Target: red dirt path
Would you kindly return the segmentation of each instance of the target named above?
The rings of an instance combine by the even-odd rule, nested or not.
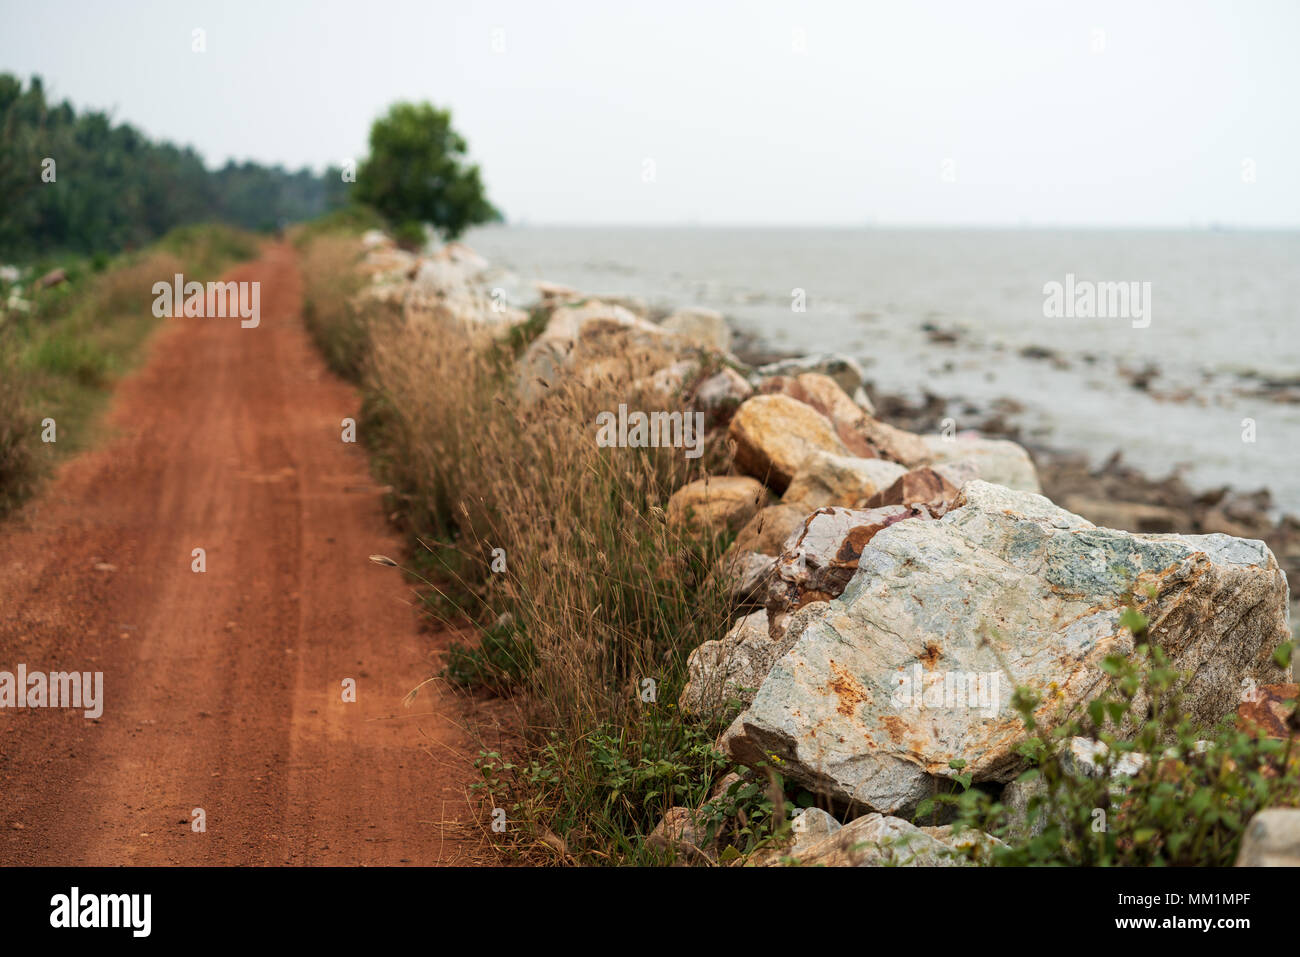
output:
[[[63,709],[0,709],[0,864],[468,864],[483,855],[473,828],[466,827],[470,745],[461,701],[437,684],[426,686],[408,709],[401,698],[434,671],[439,638],[421,634],[399,571],[369,563],[372,552],[400,558],[401,542],[387,526],[363,450],[341,441],[340,420],[357,413],[357,393],[326,371],[300,320],[301,284],[293,249],[281,243],[224,278],[261,281],[261,325],[247,330],[231,319],[166,319],[141,370],[121,383],[104,424],[111,438],[65,465],[41,498],[0,528],[0,671],[103,671],[105,710],[97,721]],[[357,704],[341,701],[344,678],[357,682]],[[206,811],[206,834],[191,831],[192,809]],[[206,573],[190,569],[195,547],[206,548]]]

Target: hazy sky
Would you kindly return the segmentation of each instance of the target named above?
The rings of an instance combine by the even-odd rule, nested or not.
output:
[[[362,154],[369,122],[396,99],[426,99],[451,108],[494,199],[511,220],[538,223],[865,224],[1056,224],[1300,226],[1300,2],[944,2],[819,3],[623,2],[290,2],[283,0],[92,2],[0,0],[0,70],[43,76],[51,93],[85,107],[105,108],[153,136],[193,145],[214,165],[232,158],[318,167]],[[193,29],[206,30],[206,53],[192,52]]]

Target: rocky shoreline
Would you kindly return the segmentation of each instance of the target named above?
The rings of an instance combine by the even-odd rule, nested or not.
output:
[[[958,415],[982,436],[1011,440],[1025,448],[1033,459],[1044,495],[1097,524],[1143,532],[1219,533],[1263,540],[1274,553],[1290,580],[1300,581],[1300,517],[1287,513],[1279,514],[1266,485],[1249,492],[1229,486],[1199,489],[1189,486],[1177,472],[1158,479],[1126,461],[1122,452],[1113,453],[1101,466],[1093,466],[1081,451],[1036,442],[1008,421],[1008,413],[1020,411],[1014,400],[1002,399],[989,408],[975,407],[961,398],[927,393],[920,404],[900,395],[878,392],[868,376],[863,387],[881,417],[907,431],[939,433],[944,427],[944,420]],[[790,359],[796,356],[769,351],[757,340],[740,337],[736,355],[755,366]],[[1300,615],[1292,613],[1292,626],[1300,638]],[[1300,594],[1292,594],[1293,612],[1300,611]]]
[[[1027,763],[1018,748],[1026,733],[1011,698],[1018,687],[1037,696],[1036,720],[1047,729],[1105,692],[1107,656],[1132,657],[1139,643],[1132,620],[1140,618],[1143,640],[1163,648],[1173,667],[1188,674],[1186,708],[1206,728],[1241,707],[1244,688],[1275,688],[1280,701],[1295,694],[1290,663],[1277,655],[1291,637],[1287,576],[1277,555],[1296,568],[1298,521],[1270,518],[1267,493],[1193,492],[1177,476],[1154,482],[1114,458],[1098,471],[1068,453],[1025,448],[999,420],[999,411],[963,410],[981,429],[954,429],[950,401],[930,396],[921,409],[876,393],[852,356],[766,356],[739,337],[719,312],[695,307],[653,316],[635,301],[596,297],[546,282],[526,311],[503,302],[481,257],[455,243],[421,259],[375,234],[365,238],[371,283],[360,296],[393,307],[407,323],[453,324],[489,341],[514,341],[513,392],[523,414],[567,415],[574,390],[619,398],[619,445],[700,447],[702,476],[675,489],[662,514],[671,529],[734,537],[711,576],[732,594],[736,616],[727,632],[693,650],[680,710],[703,721],[741,709],[717,744],[738,767],[776,766],[820,801],[794,818],[793,845],[780,853],[822,863],[897,863],[900,846],[911,863],[948,863],[964,841],[997,841],[906,822],[928,796],[958,780],[1010,796]],[[652,839],[711,860],[692,808],[674,808]],[[650,432],[625,427],[628,404],[639,404]]]

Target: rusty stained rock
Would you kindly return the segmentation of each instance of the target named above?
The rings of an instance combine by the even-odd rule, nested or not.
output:
[[[769,587],[767,607],[770,615],[775,616],[795,610],[812,601],[827,601],[841,594],[857,570],[862,552],[878,532],[898,522],[921,514],[902,505],[890,505],[878,508],[860,509],[829,507],[814,511],[787,541],[776,564],[773,581]]]
[[[1300,693],[1300,685],[1292,683],[1257,686],[1247,685],[1242,703],[1238,706],[1236,726],[1241,730],[1272,738],[1286,739],[1300,734],[1300,721],[1297,721],[1296,700]]]
[[[868,509],[897,505],[924,507],[932,517],[940,517],[950,509],[959,489],[939,472],[930,468],[918,468],[907,472],[894,481],[889,487],[881,490],[863,501],[860,507]]]
[[[1237,708],[1245,678],[1262,685],[1291,680],[1271,659],[1277,645],[1289,639],[1286,580],[1264,543],[1221,536],[1139,535],[1096,527],[1039,496],[973,480],[964,486],[952,510],[939,520],[899,521],[876,533],[862,552],[849,586],[814,618],[789,629],[790,650],[776,662],[751,704],[723,735],[722,748],[741,765],[776,757],[789,778],[838,801],[886,813],[906,813],[955,774],[948,762],[960,758],[976,782],[1008,782],[1024,768],[1015,746],[1024,738],[1023,724],[1008,702],[1016,685],[1028,685],[1044,700],[1036,717],[1045,728],[1053,727],[1061,711],[1096,697],[1108,682],[1099,662],[1110,653],[1131,654],[1134,638],[1119,622],[1134,587],[1156,591],[1141,607],[1150,620],[1149,637],[1167,652],[1174,667],[1196,675],[1185,690],[1191,717],[1205,727]],[[973,702],[967,692],[993,673],[1002,674],[997,702]],[[943,676],[939,700],[907,686],[918,667],[925,676]]]

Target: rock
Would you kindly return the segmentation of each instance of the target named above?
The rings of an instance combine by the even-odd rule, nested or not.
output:
[[[681,336],[699,345],[716,352],[729,352],[731,345],[731,331],[723,315],[716,310],[700,307],[692,307],[677,310],[660,324],[665,330]]]
[[[877,411],[871,399],[863,388],[858,388],[852,392],[851,397],[854,402],[869,416],[874,418],[877,417]]]
[[[885,459],[844,456],[822,451],[815,451],[805,458],[782,498],[783,502],[798,505],[809,510],[829,505],[850,506],[858,505],[877,492],[887,487],[906,472],[903,466]]]
[[[717,781],[711,788],[708,800],[712,801],[724,796],[726,796],[732,785],[741,784],[745,779],[741,774],[735,771],[730,771]]]
[[[736,443],[735,462],[740,470],[765,482],[778,492],[784,492],[808,453],[820,450],[843,455],[847,451],[827,419],[809,406],[783,395],[756,395],[744,402],[736,412],[729,425],[728,436]]]
[[[576,300],[581,298],[581,293],[573,287],[566,285],[543,280],[539,280],[534,283],[539,295],[544,301],[549,300],[557,302]]]
[[[414,276],[419,265],[419,258],[411,252],[391,246],[380,246],[372,249],[366,254],[358,268],[362,273],[370,276],[373,283],[382,283],[405,282]]]
[[[933,470],[958,489],[968,481],[981,478],[977,462],[962,459],[949,462],[937,463],[932,466]]]
[[[1063,507],[1101,526],[1139,532],[1163,532],[1190,531],[1182,514],[1177,510],[1156,505],[1111,501],[1100,501],[1076,495],[1064,496],[1061,502]]]
[[[1243,699],[1237,710],[1236,726],[1240,729],[1257,735],[1284,740],[1300,734],[1300,728],[1296,721],[1296,702],[1300,694],[1300,685],[1295,683],[1254,686],[1248,682],[1243,691]]]
[[[893,524],[912,517],[915,513],[910,508],[896,505],[873,509],[823,508],[812,513],[786,543],[782,554],[777,561],[767,603],[769,614],[774,615],[795,610],[812,601],[827,601],[840,595],[858,569],[859,557],[874,535]]]
[[[820,808],[808,807],[791,819],[791,830],[795,838],[795,848],[796,852],[800,845],[810,847],[820,841],[832,836],[840,830],[842,825],[835,817]]]
[[[802,506],[782,503],[764,508],[742,529],[732,547],[733,551],[750,551],[773,556],[780,556],[786,541],[802,524],[811,510]]]
[[[860,364],[854,358],[841,354],[823,353],[791,359],[781,360],[755,369],[754,376],[758,382],[774,376],[788,376],[795,377],[803,373],[818,373],[831,377],[848,395],[854,395],[865,382],[865,374]]]
[[[790,837],[780,845],[761,849],[750,856],[746,863],[751,866],[778,866],[787,858],[799,859],[814,847],[836,834],[843,826],[835,817],[820,808],[810,807],[803,810],[790,820]]]
[[[402,300],[406,322],[430,321],[476,326],[498,326],[507,327],[527,320],[527,314],[505,303],[494,301],[474,279],[478,272],[477,255],[466,247],[445,247],[432,256],[419,260],[410,283],[395,289],[405,291]],[[383,291],[386,286],[375,287]]]
[[[802,626],[824,614],[825,602],[811,602],[773,624],[765,610],[755,611],[739,619],[723,639],[706,642],[697,647],[688,658],[688,682],[679,699],[679,706],[685,713],[713,718],[718,716],[730,701],[737,701],[742,708],[750,705],[756,691],[768,674],[774,662],[788,651]]]
[[[642,319],[649,319],[651,310],[648,303],[642,297],[624,294],[616,295],[602,294],[601,298],[605,302],[618,305]]]
[[[764,603],[774,574],[776,557],[752,551],[736,551],[732,549],[722,558],[719,573],[725,578],[729,597],[738,604],[755,603]]]
[[[553,311],[540,339],[555,339],[572,342],[578,339],[589,324],[605,324],[621,327],[639,329],[650,335],[661,333],[657,326],[640,319],[623,307],[596,299],[589,299],[577,304],[563,305]]]
[[[930,459],[929,449],[919,436],[891,426],[877,419],[848,395],[834,379],[821,373],[803,372],[794,377],[782,375],[761,380],[759,392],[766,395],[783,395],[808,405],[821,413],[832,424],[838,437],[852,455],[865,458],[882,457],[910,467],[928,463]]]
[[[1007,705],[1014,687],[1025,684],[1043,698],[1036,718],[1044,730],[1107,687],[1099,662],[1110,653],[1132,654],[1134,637],[1118,623],[1133,585],[1156,592],[1140,606],[1152,621],[1150,640],[1164,648],[1175,668],[1196,675],[1184,690],[1191,717],[1205,727],[1235,709],[1245,677],[1262,684],[1290,678],[1270,660],[1275,647],[1289,638],[1286,580],[1264,543],[1217,536],[1138,535],[1096,527],[1039,496],[976,480],[965,484],[951,511],[938,521],[901,521],[875,534],[860,556],[858,572],[821,617],[788,634],[793,646],[775,665],[752,702],[723,735],[722,748],[743,765],[777,754],[788,777],[817,792],[886,813],[907,812],[954,775],[947,762],[960,758],[975,782],[1008,782],[1024,769],[1015,747],[1025,737],[1019,716]],[[1014,670],[1005,676],[986,638]]]
[[[692,404],[694,409],[705,413],[707,426],[716,426],[728,424],[739,406],[753,394],[753,388],[746,379],[730,367],[723,367],[722,370],[703,380],[696,388]]]
[[[517,395],[525,402],[534,400],[556,385],[562,376],[590,362],[605,359],[622,359],[627,381],[632,381],[640,374],[649,375],[674,358],[678,344],[657,326],[637,317],[624,308],[597,300],[588,300],[580,304],[565,305],[555,309],[541,335],[533,341],[518,362],[516,370]]]
[[[1258,533],[1246,524],[1233,520],[1222,508],[1210,508],[1201,514],[1199,521],[1200,530],[1204,533],[1218,533],[1247,538],[1257,537]]]
[[[380,248],[395,248],[396,245],[393,239],[382,231],[377,229],[370,229],[363,233],[361,240],[362,245],[366,250],[370,250]]]
[[[67,281],[67,272],[62,268],[56,268],[42,275],[35,283],[37,289],[46,289],[60,284]]]
[[[793,610],[767,608],[769,635],[773,641],[779,642],[782,649],[782,654],[789,650],[798,636],[808,624],[821,618],[826,612],[828,602],[812,600]],[[775,571],[771,580],[775,581]]]
[[[799,856],[799,866],[960,866],[967,863],[964,857],[920,828],[899,818],[871,812],[850,822]]]
[[[932,455],[929,447],[921,436],[897,428],[870,416],[865,416],[855,425],[858,431],[878,454],[886,458],[911,468],[924,465],[931,464]]]
[[[978,467],[980,479],[1016,490],[1037,493],[1042,492],[1032,459],[1024,448],[1008,440],[987,439],[964,434],[949,438],[936,434],[921,436],[929,454],[929,464],[934,465],[962,461],[973,463]]]
[[[694,810],[683,807],[673,807],[668,810],[661,821],[647,837],[645,842],[648,846],[671,852],[683,859],[684,863],[716,863],[714,848],[705,846],[705,827]]]
[[[472,285],[470,273],[460,264],[448,260],[430,258],[419,261],[411,285],[411,294],[423,297],[476,299],[477,295],[476,287]]]
[[[922,832],[928,835],[954,851],[963,851],[970,848],[979,848],[979,854],[990,854],[996,848],[1006,848],[1007,844],[996,837],[976,829],[967,827],[960,830],[953,823],[939,826],[925,826],[920,828]]]
[[[1039,777],[1026,781],[1012,781],[1005,786],[999,800],[1007,809],[1009,821],[1009,835],[1014,842],[1019,843],[1042,834],[1046,824],[1046,813],[1041,804],[1031,816],[1028,803],[1035,797],[1045,800],[1047,793],[1047,784]]]
[[[679,708],[688,714],[712,717],[722,712],[730,700],[740,700],[743,706],[747,705],[776,658],[784,649],[769,637],[766,612],[758,611],[739,619],[723,639],[703,642],[688,657],[688,682],[679,699]]]
[[[1258,812],[1247,825],[1235,864],[1239,867],[1271,867],[1276,866],[1295,867],[1300,866],[1300,809],[1273,808]]]
[[[695,361],[682,359],[656,371],[648,380],[642,380],[634,385],[634,389],[645,388],[660,394],[666,404],[677,399],[688,383],[697,373],[700,365]]]
[[[862,504],[863,508],[870,509],[892,506],[924,507],[933,517],[940,517],[949,510],[959,490],[939,472],[928,467],[909,471],[899,477],[888,487],[867,498]]]
[[[477,276],[489,269],[490,265],[489,261],[466,244],[458,241],[451,241],[446,243],[434,253],[434,257],[457,265],[467,275],[472,277]]]
[[[1076,736],[1070,739],[1066,748],[1061,753],[1061,767],[1065,773],[1082,778],[1100,778],[1105,771],[1109,755],[1109,746],[1099,740]],[[1146,754],[1127,752],[1115,760],[1110,770],[1110,778],[1134,777],[1147,765]]]
[[[802,373],[796,377],[776,376],[763,382],[760,392],[764,394],[780,394],[789,396],[814,408],[829,420],[847,449],[855,456],[869,458],[878,457],[878,453],[868,440],[861,426],[867,415],[843,390],[832,378],[818,373]]]
[[[675,527],[690,525],[709,529],[739,532],[761,509],[773,501],[772,493],[761,483],[754,479],[742,476],[713,476],[687,484],[676,491],[669,499],[666,510],[668,525]]]

